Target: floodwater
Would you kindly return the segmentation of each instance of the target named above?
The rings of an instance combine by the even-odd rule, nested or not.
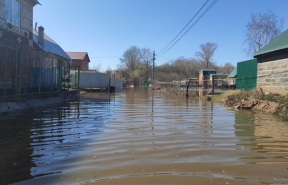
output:
[[[44,185],[48,184],[129,185],[146,185],[150,184],[165,185],[212,184],[216,185],[259,184],[288,184],[288,122],[279,120],[270,115],[262,114],[255,114],[248,111],[238,111],[214,103],[201,101],[194,99],[167,97],[144,88],[127,89],[122,93],[110,94],[98,93],[82,95],[79,100],[52,107],[28,110],[21,112],[1,116],[0,125],[0,184],[39,184]]]

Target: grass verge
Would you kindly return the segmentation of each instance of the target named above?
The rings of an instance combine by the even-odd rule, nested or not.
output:
[[[273,113],[275,115],[281,118],[288,120],[288,94],[282,95],[283,94],[273,93],[266,93],[260,88],[254,91],[238,90],[225,93],[219,95],[215,95],[212,100],[213,101],[221,102],[224,103],[229,106],[241,105],[244,99],[250,101],[254,100],[258,101],[260,100],[269,102],[273,102],[278,104],[278,106]]]

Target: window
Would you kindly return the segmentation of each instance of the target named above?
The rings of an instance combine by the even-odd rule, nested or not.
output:
[[[11,23],[17,26],[20,26],[20,3],[18,1],[14,0],[6,0],[6,20]]]

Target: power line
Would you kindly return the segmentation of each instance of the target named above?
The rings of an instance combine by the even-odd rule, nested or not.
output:
[[[157,56],[171,60],[174,60],[172,59],[167,57],[161,56],[156,54]]]
[[[207,0],[201,8],[200,10],[199,8],[199,10],[193,17],[185,26],[176,36],[174,39],[173,37],[173,40],[167,45],[159,52],[158,51],[157,55],[167,48],[176,38],[181,34],[192,21],[204,7],[209,1],[210,0]]]
[[[178,41],[182,39],[184,35],[186,35],[189,31],[202,17],[216,4],[218,0],[215,0],[205,11],[195,22],[195,23],[191,25],[188,29],[178,40],[173,43],[173,45],[168,48],[165,52],[161,54],[161,56],[163,55],[173,47]]]
[[[107,57],[88,57],[91,58],[118,58],[122,56],[109,56]]]

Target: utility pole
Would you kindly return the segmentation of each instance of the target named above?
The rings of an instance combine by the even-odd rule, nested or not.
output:
[[[154,91],[154,73],[155,69],[154,71],[155,65],[155,51],[153,51],[153,67],[152,80],[152,88]]]

